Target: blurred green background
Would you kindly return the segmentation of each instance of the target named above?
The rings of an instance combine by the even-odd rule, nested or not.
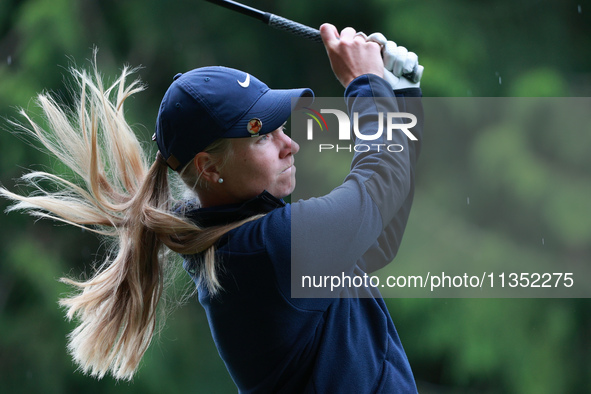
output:
[[[137,73],[149,88],[127,104],[127,118],[150,149],[155,149],[150,140],[160,100],[175,73],[206,65],[223,65],[247,70],[275,88],[312,86],[317,96],[340,96],[343,91],[331,72],[323,47],[269,28],[259,22],[199,0],[187,1],[1,0],[0,5],[0,116],[17,118],[16,107],[30,108],[35,93],[48,89],[68,100],[63,81],[72,62],[88,68],[93,46],[99,47],[98,66],[111,81],[125,64],[144,67]],[[399,258],[438,260],[457,256],[469,259],[489,253],[502,260],[538,253],[558,265],[591,261],[589,125],[581,125],[574,135],[571,130],[559,130],[565,138],[539,137],[530,133],[519,138],[519,152],[495,155],[510,131],[474,131],[469,135],[442,135],[427,129],[418,178],[417,200]],[[489,1],[303,0],[248,0],[247,4],[315,27],[328,21],[340,28],[350,26],[368,33],[378,31],[416,52],[426,70],[422,83],[425,97],[586,97],[591,92],[591,3],[583,1]],[[100,382],[78,373],[65,350],[66,336],[73,326],[65,321],[56,300],[69,289],[56,281],[61,275],[81,275],[104,250],[100,241],[89,233],[14,213],[0,216],[0,393],[167,393],[171,392],[228,393],[236,391],[212,343],[205,316],[195,297],[172,313],[161,335],[154,341],[132,383],[118,383],[107,377]],[[591,302],[587,299],[387,299],[387,303],[406,350],[421,393],[591,393]],[[3,119],[0,134],[0,184],[16,191],[15,180],[29,168],[52,165],[52,161],[5,130],[7,122]],[[478,190],[468,188],[467,179],[480,181]],[[480,209],[466,209],[467,195]],[[8,207],[6,201],[0,201],[0,211]]]

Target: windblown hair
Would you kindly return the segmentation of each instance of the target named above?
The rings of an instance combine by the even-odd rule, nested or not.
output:
[[[126,80],[136,70],[124,68],[119,78],[106,89],[95,63],[90,71],[70,69],[76,83],[72,110],[60,105],[51,95],[44,93],[38,95],[36,102],[42,111],[46,128],[35,122],[24,110],[19,111],[26,120],[24,124],[10,122],[13,127],[41,142],[42,146],[73,171],[75,180],[47,172],[33,171],[20,178],[35,189],[26,197],[0,187],[0,195],[16,202],[7,211],[22,210],[41,218],[50,218],[89,230],[112,239],[115,246],[88,280],[79,281],[66,278],[61,280],[75,287],[78,291],[59,302],[66,308],[68,319],[77,319],[79,324],[69,335],[68,348],[74,359],[84,372],[101,379],[109,370],[116,379],[131,379],[152,339],[157,323],[164,317],[158,305],[163,294],[166,273],[170,263],[168,249],[181,254],[198,254],[201,258],[199,268],[200,278],[213,296],[220,290],[214,255],[216,241],[225,233],[256,217],[224,226],[202,228],[170,210],[174,203],[169,187],[168,168],[160,153],[151,166],[136,136],[124,117],[123,104],[127,98],[145,89],[138,80],[126,85]]]

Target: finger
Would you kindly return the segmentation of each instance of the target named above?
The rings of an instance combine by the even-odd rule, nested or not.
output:
[[[334,25],[328,23],[324,23],[324,24],[320,26],[320,31],[321,37],[325,45],[326,46],[330,46],[332,45],[339,40],[339,35],[338,31]]]
[[[423,66],[419,65],[417,65],[417,69],[415,71],[414,76],[412,82],[416,83],[420,82],[421,79],[423,74],[424,68]]]
[[[357,35],[357,33],[354,37],[354,41],[358,42],[362,44],[365,44],[367,42],[365,38],[361,35]]]
[[[368,38],[367,35],[363,32],[360,31],[355,34],[356,38],[358,36],[362,37],[366,42]]]
[[[354,38],[356,33],[355,29],[354,29],[350,27],[346,27],[341,31],[340,38],[342,40],[349,41],[353,41]]]
[[[397,45],[392,41],[387,41],[383,51],[383,56],[384,66],[387,70],[391,71],[394,63],[395,61],[395,57]]]
[[[378,54],[380,57],[381,59],[381,52],[382,48],[379,43],[378,43],[374,41],[367,41],[368,45],[375,47],[375,50],[376,48]]]
[[[367,36],[365,33],[361,32],[357,32],[354,37],[354,40],[364,43],[367,42]]]
[[[378,43],[381,47],[385,47],[387,43],[387,39],[386,38],[382,33],[376,32],[377,33],[373,33],[366,38],[368,42],[369,41],[370,41]]]
[[[402,74],[408,74],[412,72],[418,64],[418,56],[413,52],[408,52],[406,59],[403,64],[402,70]]]
[[[392,68],[392,73],[396,76],[400,76],[402,73],[402,69],[408,53],[408,51],[405,47],[399,46],[395,49],[394,53],[394,57],[395,59]]]

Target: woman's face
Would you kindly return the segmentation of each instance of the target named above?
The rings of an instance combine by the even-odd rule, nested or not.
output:
[[[255,197],[265,190],[277,197],[281,198],[291,194],[295,187],[295,175],[294,156],[299,150],[299,145],[283,132],[285,128],[281,127],[270,133],[256,137],[231,139],[232,155],[220,171],[219,176],[224,179],[221,187],[230,199],[238,203]]]

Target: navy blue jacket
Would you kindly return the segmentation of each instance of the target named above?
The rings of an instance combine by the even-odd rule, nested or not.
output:
[[[300,283],[297,274],[292,273],[292,258],[307,264],[296,269],[298,274],[310,269],[316,273],[336,272],[353,275],[376,270],[393,260],[400,243],[411,207],[414,187],[414,166],[420,145],[402,136],[397,142],[404,146],[403,152],[386,154],[373,151],[355,154],[350,174],[341,185],[324,197],[287,204],[266,192],[251,201],[238,205],[189,210],[186,215],[203,226],[227,223],[259,213],[266,213],[265,217],[247,223],[229,232],[218,242],[216,256],[221,266],[219,277],[223,288],[219,295],[212,298],[204,286],[198,286],[199,300],[205,309],[215,344],[240,393],[415,393],[416,387],[411,369],[386,305],[375,289],[363,289],[373,294],[357,294],[359,289],[344,289],[339,298],[291,298],[291,286]],[[373,75],[364,75],[353,81],[345,91],[350,113],[359,111],[361,128],[372,131],[374,117],[363,118],[380,110],[355,97],[394,97],[391,87],[385,80]],[[397,91],[399,111],[417,113],[421,108],[406,108],[405,96],[420,96],[420,89]],[[187,256],[184,266],[195,280],[196,256]],[[411,130],[421,141],[420,126]]]

